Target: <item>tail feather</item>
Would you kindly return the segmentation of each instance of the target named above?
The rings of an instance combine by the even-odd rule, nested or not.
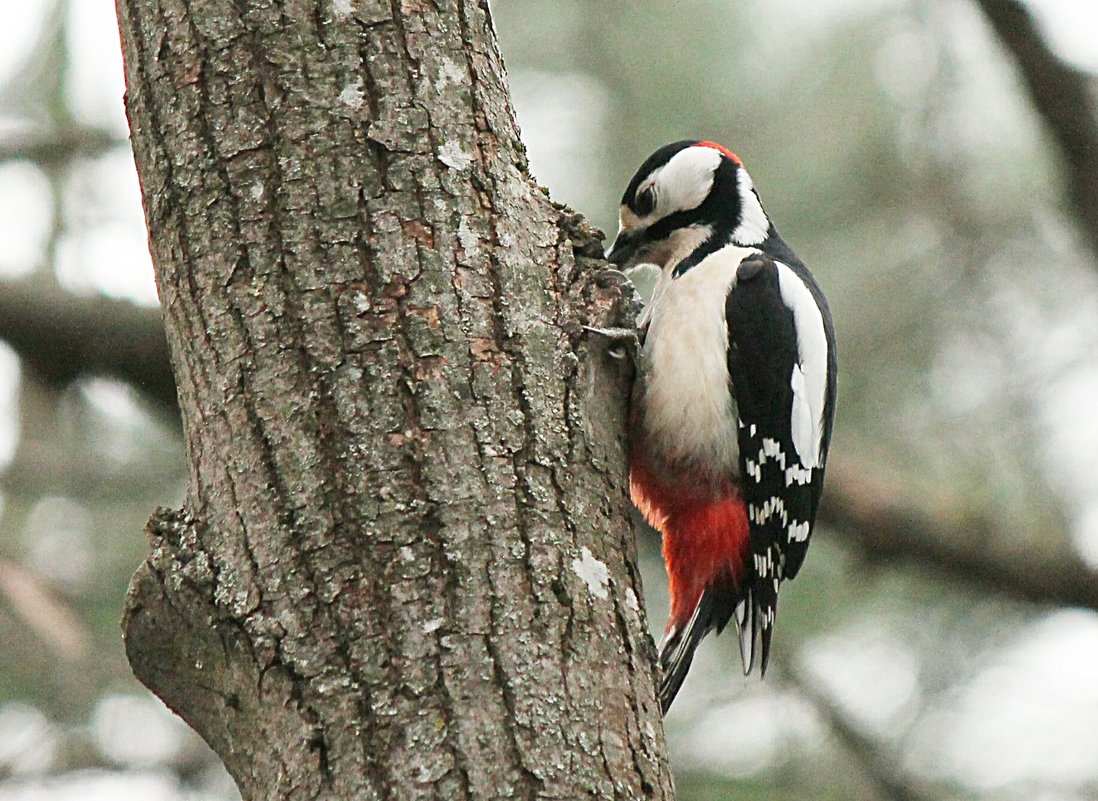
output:
[[[734,613],[739,594],[731,582],[722,582],[710,586],[702,594],[689,621],[684,625],[672,625],[659,645],[661,673],[659,696],[662,712],[666,713],[682,685],[691,665],[695,650],[707,634],[715,629],[718,634],[725,628]]]
[[[773,627],[773,613],[768,614],[765,600],[761,601],[753,588],[749,587],[745,591],[743,598],[737,606],[735,616],[739,629],[740,647],[744,676],[749,675],[754,668],[757,656],[759,661],[760,676],[764,677],[768,665]]]
[[[739,638],[742,663],[745,676],[749,674],[754,664],[756,635],[756,620],[755,609],[750,591],[749,589],[744,598],[736,607],[736,617],[739,629]]]
[[[662,712],[665,716],[671,704],[678,692],[692,663],[693,653],[703,637],[702,628],[697,623],[702,604],[700,602],[690,621],[684,626],[672,626],[659,644],[661,676],[658,692]]]
[[[747,587],[740,593],[730,581],[709,586],[702,594],[689,621],[684,625],[673,625],[659,644],[661,675],[659,695],[662,712],[666,714],[682,685],[691,666],[695,650],[708,633],[715,630],[718,636],[734,616],[738,632],[744,675],[750,674],[758,658],[760,673],[764,677],[769,658],[773,616],[760,602],[752,587]]]
[[[766,621],[763,625],[760,631],[761,652],[760,669],[760,677],[765,677],[765,675],[769,659],[771,638],[773,630],[773,626],[772,621]]]

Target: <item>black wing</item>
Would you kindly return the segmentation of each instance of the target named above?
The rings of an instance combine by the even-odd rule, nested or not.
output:
[[[756,641],[761,642],[761,671],[765,673],[780,581],[795,576],[804,559],[820,499],[835,400],[835,359],[834,334],[826,302],[807,269],[793,258],[788,265],[760,252],[746,258],[737,269],[737,280],[725,303],[729,334],[728,366],[738,414],[740,462],[743,494],[748,510],[752,559],[744,573],[744,599],[737,613],[745,672],[749,672],[754,662]]]

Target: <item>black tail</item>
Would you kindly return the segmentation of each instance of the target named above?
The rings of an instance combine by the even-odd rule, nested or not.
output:
[[[702,640],[713,630],[719,635],[734,615],[739,630],[741,653],[745,675],[749,674],[754,665],[757,643],[761,645],[760,673],[764,676],[768,659],[772,625],[760,608],[752,588],[748,587],[742,593],[730,581],[713,584],[703,592],[691,618],[685,626],[671,628],[659,645],[661,674],[659,697],[662,711],[665,715],[678,692],[690,668],[695,650]]]
[[[773,610],[774,597],[765,599],[760,598],[756,588],[748,588],[734,611],[739,629],[741,655],[745,676],[749,675],[754,666],[757,647],[761,646],[760,661],[760,676],[764,677],[768,663],[773,625],[773,611],[767,614],[768,609]]]
[[[722,581],[709,586],[703,592],[689,621],[683,626],[675,626],[670,629],[660,644],[661,679],[659,689],[659,697],[663,714],[667,712],[682,684],[691,665],[696,648],[709,632],[715,629],[719,635],[736,610],[740,595],[731,581]]]

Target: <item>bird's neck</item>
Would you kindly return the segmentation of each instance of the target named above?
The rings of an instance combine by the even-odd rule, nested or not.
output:
[[[676,249],[676,258],[664,262],[664,271],[675,277],[680,276],[712,254],[728,246],[749,247],[763,247],[758,241],[743,241],[737,235],[742,226],[723,226],[718,225],[692,226],[698,230],[705,232],[705,236],[691,241],[688,248]]]

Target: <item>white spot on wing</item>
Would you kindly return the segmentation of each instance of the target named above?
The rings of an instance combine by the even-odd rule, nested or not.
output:
[[[799,465],[793,465],[785,469],[785,480],[786,486],[791,486],[795,483],[802,486],[811,482],[813,473],[813,468],[805,468]]]
[[[759,462],[765,462],[767,458],[776,460],[784,471],[786,463],[786,457],[781,445],[777,440],[765,436],[762,441],[762,448],[760,451]]]
[[[591,593],[601,599],[608,599],[608,592],[609,572],[605,564],[596,558],[585,545],[581,550],[581,557],[572,560],[572,568],[578,577],[586,583]]]
[[[828,346],[821,312],[807,285],[787,266],[777,262],[780,291],[784,303],[793,312],[800,364],[794,366],[790,379],[794,395],[791,424],[794,446],[803,466],[810,468],[819,466],[827,376]]]
[[[750,503],[748,507],[749,515],[749,519],[759,525],[763,524],[772,516],[776,516],[781,518],[783,527],[788,524],[788,515],[782,498],[776,496],[772,496],[760,507]]]
[[[808,539],[810,532],[810,524],[806,521],[802,522],[794,522],[788,525],[788,535],[790,541],[799,542],[804,542]]]

